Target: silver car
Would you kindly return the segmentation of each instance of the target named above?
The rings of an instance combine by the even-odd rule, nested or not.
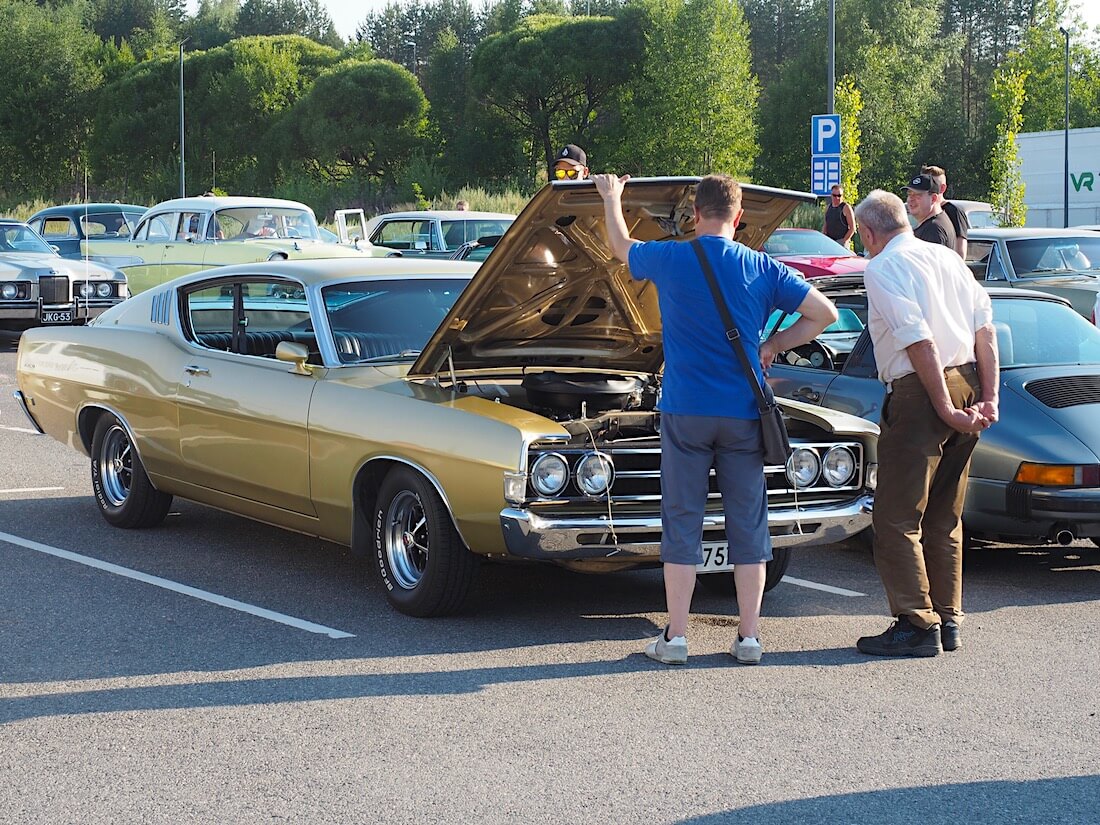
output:
[[[0,220],[0,328],[17,331],[40,325],[68,325],[85,323],[128,297],[126,276],[116,268],[89,261],[62,258],[56,249],[48,244],[26,224],[16,220]]]
[[[1039,290],[1065,298],[1080,315],[1091,318],[1100,288],[1100,233],[1077,229],[1018,228],[1011,229],[973,229],[968,236],[967,264],[977,279],[987,286],[1005,286]]]
[[[1001,360],[1000,421],[982,435],[973,459],[964,512],[964,527],[971,538],[1065,545],[1085,536],[1100,544],[1100,426],[1100,330],[1074,313],[1063,299],[1035,292],[998,288],[990,290]],[[777,395],[840,410],[878,422],[884,395],[866,325],[867,303],[861,281],[852,279],[814,280],[838,307],[839,320],[811,343],[778,357],[767,378]],[[765,333],[770,335],[797,319],[777,312]]]

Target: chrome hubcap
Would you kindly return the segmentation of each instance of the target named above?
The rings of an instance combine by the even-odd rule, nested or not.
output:
[[[416,495],[409,491],[402,491],[391,501],[386,514],[386,529],[383,541],[388,566],[397,584],[404,589],[413,589],[422,578],[427,562],[429,550],[428,527],[421,502]]]
[[[132,448],[127,434],[121,426],[115,425],[107,433],[103,441],[100,456],[100,480],[104,495],[112,506],[119,507],[125,503],[130,493],[133,479]]]

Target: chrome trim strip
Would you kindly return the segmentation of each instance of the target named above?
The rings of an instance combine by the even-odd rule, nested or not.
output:
[[[605,516],[590,516],[549,519],[525,509],[507,508],[500,515],[502,528],[509,553],[520,558],[551,560],[645,557],[654,560],[659,556],[660,544],[649,539],[638,543],[630,543],[630,535],[661,533],[660,515],[616,518],[613,523]],[[769,511],[769,528],[789,531],[772,536],[772,546],[787,547],[822,545],[841,541],[870,526],[874,498],[865,494],[840,506],[790,508]],[[610,542],[612,526],[619,544],[579,544],[581,534],[605,533]],[[724,528],[724,514],[712,513],[704,518],[704,528]],[[807,523],[816,525],[812,532],[801,532],[801,525]]]
[[[29,409],[26,397],[20,390],[16,390],[12,395],[19,403],[24,413],[38,434],[46,435],[44,431],[33,417]]]

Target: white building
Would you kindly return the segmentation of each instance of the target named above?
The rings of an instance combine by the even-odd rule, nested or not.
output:
[[[1039,227],[1063,227],[1065,192],[1064,182],[1065,158],[1065,131],[1058,130],[1018,134],[1017,139],[1023,181],[1025,185],[1025,203],[1028,208],[1025,225]],[[1069,136],[1069,226],[1100,224],[1100,128],[1070,129]]]

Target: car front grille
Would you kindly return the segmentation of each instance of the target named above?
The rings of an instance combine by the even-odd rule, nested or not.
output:
[[[71,302],[70,282],[67,276],[43,276],[39,278],[39,295],[44,304],[62,304]]]
[[[611,458],[615,468],[614,480],[611,488],[612,500],[616,505],[636,505],[646,509],[646,502],[656,504],[661,499],[660,454],[659,442],[655,440],[626,447],[604,447],[599,451]],[[838,443],[851,449],[857,460],[856,472],[848,483],[839,487],[830,486],[820,477],[811,487],[794,490],[787,477],[785,467],[769,466],[765,468],[769,507],[778,508],[797,504],[821,504],[849,499],[863,488],[864,462],[862,445],[858,442],[810,442],[792,441],[792,447],[813,449],[822,459],[828,449]],[[589,496],[578,491],[572,474],[566,486],[557,496],[541,497],[529,487],[529,501],[537,506],[582,506],[606,501],[606,496]],[[564,457],[571,468],[575,467],[578,459],[592,450],[582,448],[555,448],[550,444],[530,452],[528,467],[532,466],[537,457],[547,451]],[[717,476],[713,469],[710,474],[708,498],[716,502],[720,499]]]
[[[1100,375],[1086,375],[1084,376],[1070,376],[1035,380],[1027,383],[1024,388],[1038,400],[1048,407],[1058,409],[1087,404],[1100,403]]]

